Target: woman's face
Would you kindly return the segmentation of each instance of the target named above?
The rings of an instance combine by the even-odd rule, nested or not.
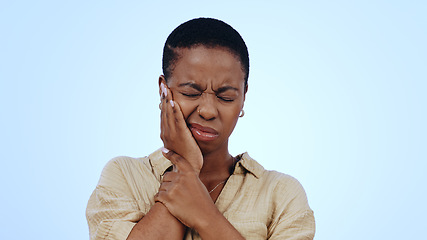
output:
[[[245,88],[244,73],[240,62],[236,56],[230,53],[227,49],[219,47],[213,48],[207,48],[203,46],[200,46],[189,49],[179,49],[180,56],[177,61],[167,85],[171,89],[174,99],[180,106],[188,127],[192,133],[203,153],[208,153],[217,150],[228,150],[228,139],[232,132],[236,124],[244,104],[246,90]],[[162,75],[159,82],[165,81]]]

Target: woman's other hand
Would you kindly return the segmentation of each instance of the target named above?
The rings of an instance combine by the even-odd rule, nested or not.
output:
[[[163,155],[173,163],[175,167],[173,171],[165,173],[158,194],[155,195],[155,201],[164,204],[171,214],[184,224],[189,227],[197,230],[206,225],[213,219],[220,217],[223,218],[221,213],[217,209],[212,200],[206,188],[199,178],[197,173],[193,168],[189,161],[174,152],[167,149],[163,149]]]
[[[161,138],[164,144],[164,147],[173,151],[187,160],[196,172],[199,173],[203,165],[203,157],[199,147],[188,128],[178,103],[173,101],[172,93],[165,83],[162,80],[160,84],[161,92]]]

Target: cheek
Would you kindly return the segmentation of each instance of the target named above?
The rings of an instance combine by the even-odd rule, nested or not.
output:
[[[235,107],[227,109],[228,110],[223,111],[226,115],[226,117],[230,127],[233,128],[237,122],[238,121],[241,109],[241,107],[239,106],[235,106]]]
[[[181,99],[177,99],[175,100],[179,105],[180,107],[185,120],[187,120],[187,119],[191,113],[195,111],[196,105],[193,101],[186,101]]]

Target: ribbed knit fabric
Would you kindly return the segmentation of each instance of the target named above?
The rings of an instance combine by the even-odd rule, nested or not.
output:
[[[315,225],[313,212],[309,207],[304,190],[298,181],[288,175],[278,172],[265,170],[261,165],[244,153],[239,156],[240,160],[236,165],[234,172],[230,177],[215,203],[218,209],[239,232],[247,239],[271,239],[304,240],[314,239]],[[119,157],[112,159],[103,170],[100,180],[89,200],[86,212],[91,240],[107,239],[112,240],[125,240],[134,226],[150,209],[154,202],[154,196],[158,191],[163,173],[171,166],[171,162],[162,156],[160,149],[147,157],[141,158]],[[186,240],[196,240],[201,239],[198,233],[189,229],[185,236]]]

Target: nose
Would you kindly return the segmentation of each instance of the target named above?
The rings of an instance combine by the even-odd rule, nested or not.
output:
[[[204,92],[199,100],[200,101],[197,109],[199,116],[205,120],[212,120],[216,118],[218,114],[218,110],[216,104],[216,97],[215,93],[209,93],[205,92],[205,94]]]

